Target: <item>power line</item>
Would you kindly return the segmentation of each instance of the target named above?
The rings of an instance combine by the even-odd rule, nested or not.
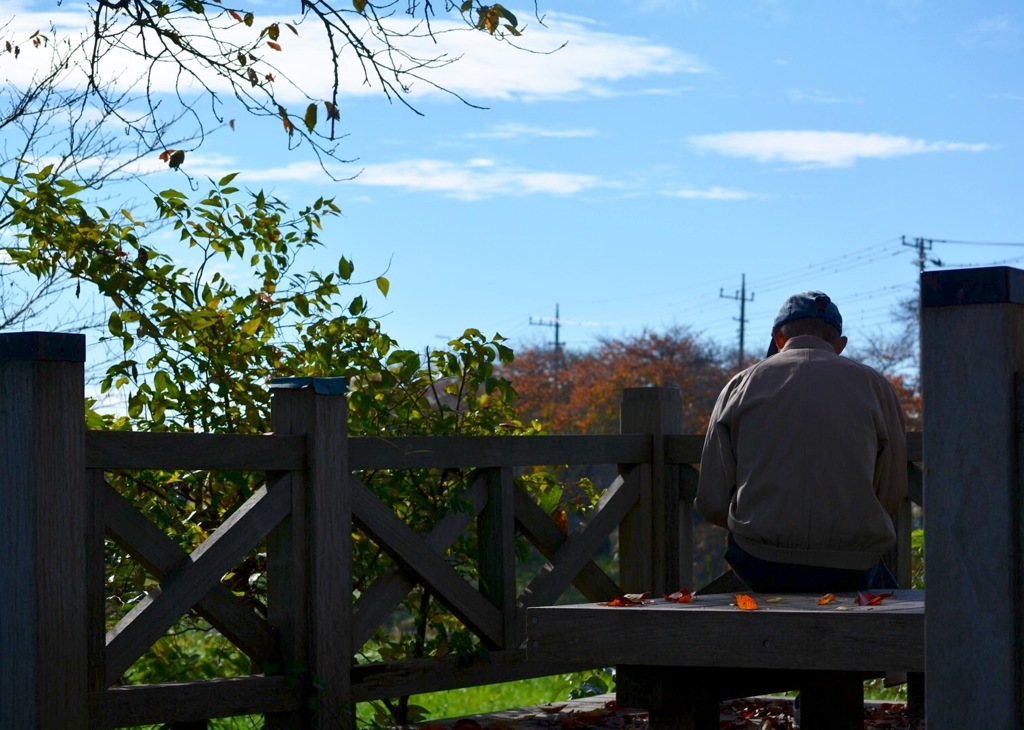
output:
[[[934,243],[958,245],[977,246],[1010,247],[1024,247],[1024,242],[988,242],[970,241],[946,239],[926,239]]]

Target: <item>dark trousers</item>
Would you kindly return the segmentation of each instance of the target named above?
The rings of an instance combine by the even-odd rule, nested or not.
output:
[[[730,531],[725,558],[736,574],[751,590],[756,592],[805,593],[891,589],[898,588],[895,578],[881,561],[868,570],[853,570],[766,561],[756,557],[741,548],[735,541]]]

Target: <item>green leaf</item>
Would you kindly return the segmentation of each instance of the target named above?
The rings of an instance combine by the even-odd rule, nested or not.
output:
[[[252,27],[254,20],[254,16],[252,12],[247,12],[243,19],[244,24],[248,27]]]
[[[363,14],[365,10],[367,4],[367,0],[352,0],[353,7],[358,13]]]
[[[312,132],[316,125],[318,108],[316,103],[310,103],[307,108],[303,120],[308,131]]]
[[[509,11],[501,4],[497,4],[492,7],[499,15],[503,17],[513,26],[518,26],[518,22],[516,16]]]
[[[172,169],[179,169],[184,162],[186,153],[182,150],[176,150],[171,154],[168,165]]]
[[[108,329],[113,336],[121,336],[123,333],[123,324],[117,312],[112,312],[108,320]]]
[[[376,278],[376,284],[380,292],[386,297],[389,293],[390,283],[388,279],[382,276]]]
[[[460,12],[464,14],[472,9],[473,5],[473,0],[465,0],[462,4],[460,8]]]
[[[235,173],[231,173],[221,178],[218,183],[218,186],[223,188],[228,185],[234,180],[238,173],[236,171]],[[226,194],[231,194],[227,191],[222,191]]]

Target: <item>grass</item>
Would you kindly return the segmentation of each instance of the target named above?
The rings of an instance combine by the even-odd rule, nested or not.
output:
[[[427,712],[425,719],[440,719],[485,713],[521,707],[567,701],[571,692],[578,689],[585,679],[585,675],[577,673],[537,678],[416,695],[410,699],[410,703],[424,708]],[[375,708],[368,703],[359,705],[358,714],[361,724],[374,725]]]

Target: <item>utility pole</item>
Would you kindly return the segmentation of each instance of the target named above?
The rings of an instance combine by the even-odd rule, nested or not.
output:
[[[900,238],[903,246],[915,248],[917,252],[917,261],[919,268],[919,272],[924,272],[927,263],[932,263],[941,267],[942,263],[941,260],[935,259],[929,260],[926,255],[926,251],[930,251],[933,246],[934,240],[920,237],[915,238],[912,242],[908,242],[905,235]]]
[[[746,297],[745,272],[741,279],[741,289],[733,295],[729,296],[724,295],[724,289],[720,287],[720,298],[730,299],[740,301],[739,333],[739,346],[737,364],[739,368],[743,367],[744,358],[745,354],[744,349],[746,316],[745,315],[745,303],[754,301],[754,292],[751,293],[749,299]]]
[[[559,306],[556,302],[555,316],[553,320],[545,318],[536,318],[530,317],[529,325],[549,326],[554,328],[555,335],[554,348],[556,355],[561,355],[560,326]]]

